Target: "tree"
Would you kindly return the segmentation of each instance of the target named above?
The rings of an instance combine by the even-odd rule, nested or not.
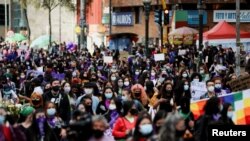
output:
[[[28,17],[27,12],[27,8],[28,0],[19,0],[19,1],[21,8],[21,16],[20,27],[22,27],[23,29],[23,27],[27,28],[28,32],[28,39],[30,40],[31,33]]]
[[[50,40],[49,38],[50,46],[51,48],[51,44],[52,38],[51,40],[52,36],[51,38],[52,34],[51,19],[51,12],[58,6],[64,7],[68,8],[68,9],[73,11],[75,9],[75,5],[73,4],[73,0],[43,0],[40,6],[45,9],[48,10],[49,18],[49,34]]]
[[[72,11],[76,10],[75,9],[75,5],[73,3],[74,0],[19,0],[23,10],[25,21],[27,21],[27,25],[30,33],[29,23],[28,20],[27,11],[27,7],[29,4],[33,4],[36,8],[45,8],[43,9],[48,10],[49,17],[49,40],[50,44],[49,47],[51,47],[51,43],[52,39],[51,40],[52,35],[51,18],[51,12],[58,6],[65,7]]]

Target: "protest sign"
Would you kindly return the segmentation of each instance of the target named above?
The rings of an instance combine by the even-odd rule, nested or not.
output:
[[[186,50],[179,50],[178,53],[178,55],[186,55]]]
[[[191,82],[191,90],[190,88],[191,92],[191,101],[194,101],[199,100],[201,99],[199,98],[207,93],[206,83],[204,82]]]
[[[154,54],[154,57],[155,61],[164,61],[165,60],[165,56],[162,52],[161,54]]]
[[[230,81],[227,83],[229,85],[233,92],[239,91],[243,90],[248,89],[250,88],[250,75],[247,75],[243,76],[238,78],[238,79]]]
[[[111,56],[105,56],[103,57],[104,63],[113,63],[113,57]]]

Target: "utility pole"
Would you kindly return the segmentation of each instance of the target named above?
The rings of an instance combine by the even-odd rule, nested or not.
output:
[[[60,0],[59,9],[59,43],[63,43],[61,41],[61,9],[62,5],[61,7],[61,2]]]
[[[109,34],[111,37],[112,31],[112,0],[109,0]]]
[[[236,0],[236,73],[238,77],[240,74],[240,0]]]
[[[85,30],[86,32],[85,28],[86,30],[86,0],[81,0],[80,9],[80,16],[81,16],[80,20],[81,24],[80,22],[81,29],[80,40],[80,48],[78,49],[86,48],[86,35]]]
[[[198,3],[197,7],[199,11],[199,63],[198,67],[202,62],[202,57],[203,41],[203,12],[205,8],[203,1],[204,0],[199,0]]]
[[[8,8],[9,12],[9,30],[11,30],[12,26],[12,11],[11,13],[12,7],[12,0],[9,0],[9,10]]]
[[[5,0],[5,36],[7,34],[8,28],[8,20],[7,15],[8,17],[7,13],[8,15],[7,10],[7,0]]]

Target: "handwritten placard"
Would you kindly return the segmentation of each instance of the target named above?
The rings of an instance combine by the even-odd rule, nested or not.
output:
[[[192,96],[191,100],[194,101],[200,100],[201,96],[205,95],[207,92],[206,83],[204,82],[191,82],[191,98]]]
[[[165,56],[162,52],[162,54],[154,54],[154,57],[155,61],[164,61],[165,60]]]
[[[246,76],[239,77],[238,79],[230,81],[227,83],[229,85],[233,92],[239,91],[243,90],[248,89],[250,88],[250,75],[246,75]]]

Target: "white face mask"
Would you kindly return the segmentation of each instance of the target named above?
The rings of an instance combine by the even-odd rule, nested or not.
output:
[[[214,86],[209,86],[208,89],[209,92],[214,92],[215,88]]]
[[[93,90],[91,89],[84,89],[85,93],[88,94],[92,94]]]
[[[117,80],[116,79],[116,77],[112,76],[111,79],[113,81]]]
[[[184,77],[185,79],[188,75],[185,73],[181,75]]]
[[[152,124],[144,124],[146,125],[141,125],[139,130],[141,134],[145,135],[149,135],[153,130],[153,128]]]
[[[124,82],[125,87],[126,86],[129,86],[129,82]]]
[[[204,70],[200,70],[200,74],[204,74],[206,72]]]
[[[151,72],[151,76],[155,76],[156,73],[155,72]]]
[[[193,79],[194,82],[199,82],[199,79]]]
[[[125,101],[128,99],[126,96],[122,96],[122,100]]]
[[[109,110],[115,110],[116,109],[116,105],[114,104],[110,104],[109,106]]]
[[[233,116],[234,112],[232,111],[228,111],[227,113],[227,117],[231,119],[233,118]]]
[[[69,93],[71,89],[70,87],[64,87],[64,91],[65,93]]]
[[[138,75],[141,73],[137,71],[136,70],[135,74]]]

